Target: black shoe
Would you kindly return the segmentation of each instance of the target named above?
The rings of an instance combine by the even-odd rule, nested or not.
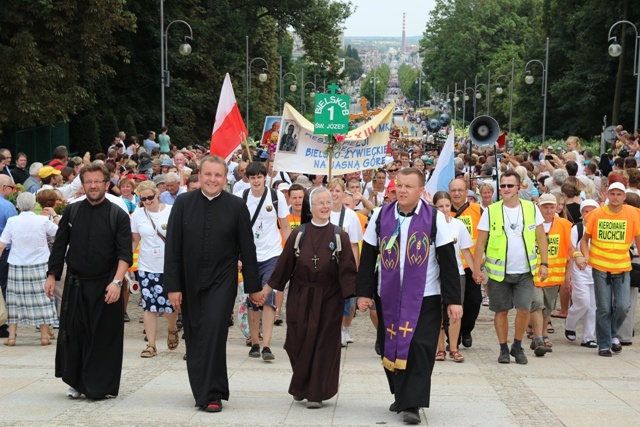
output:
[[[528,363],[528,359],[527,358],[522,347],[521,347],[516,350],[516,349],[512,347],[510,351],[510,355],[514,357],[516,361],[517,364],[521,364],[523,365]]]
[[[565,330],[565,337],[570,341],[575,341],[576,339],[576,333],[575,331]]]
[[[461,341],[462,345],[466,348],[468,348],[472,347],[472,338],[470,334],[466,334],[461,336]]]
[[[203,407],[203,409],[207,412],[211,412],[213,413],[222,411],[222,404],[221,399],[216,399]]]
[[[395,401],[390,405],[389,410],[389,411],[393,412],[397,412],[397,404]]]
[[[599,356],[608,357],[612,357],[612,353],[611,350],[607,349],[602,349],[604,350],[599,350],[598,353]]]
[[[374,348],[376,353],[379,357],[381,354],[381,350],[380,345],[377,339],[374,346]]]
[[[256,345],[252,345],[249,353],[249,357],[255,358],[259,358],[260,356],[260,347],[257,343]]]
[[[612,344],[611,349],[614,353],[620,353],[622,350],[622,345],[618,343],[619,344]]]
[[[507,350],[501,350],[498,359],[498,363],[505,364],[511,363],[510,362],[510,358],[509,351]]]
[[[276,326],[281,326],[283,323],[283,321],[280,315],[276,315],[275,317],[274,324]]]
[[[271,351],[269,347],[264,347],[262,351],[262,359],[265,361],[271,361],[275,359],[275,357]]]
[[[548,351],[544,343],[536,344],[534,343],[536,342],[532,342],[532,349],[534,350],[534,354],[538,357],[540,357],[544,356],[547,352]]]
[[[125,312],[124,315],[124,322],[126,323],[130,322],[130,318],[128,314],[128,313]]]
[[[596,341],[590,340],[591,341],[583,342],[580,344],[582,347],[593,348],[597,348],[598,346]]]
[[[178,330],[182,330],[183,328],[183,323],[181,314],[180,313],[176,322],[176,325]]]
[[[8,338],[10,335],[8,329],[0,329],[0,338]]]
[[[630,346],[634,343],[630,342],[620,342],[620,345],[625,346]]]
[[[403,418],[403,422],[406,424],[414,425],[422,423],[421,422],[420,416],[418,408],[411,408],[413,409],[408,409],[404,411],[402,411]]]

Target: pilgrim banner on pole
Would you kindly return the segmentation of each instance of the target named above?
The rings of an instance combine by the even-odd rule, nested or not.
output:
[[[284,107],[279,141],[274,161],[274,169],[280,171],[315,174],[328,174],[329,168],[329,156],[327,151],[329,144],[328,135],[314,135],[314,125],[293,108],[290,104],[286,103]],[[332,164],[332,171],[336,174],[341,174],[383,167],[385,158],[391,124],[392,114],[395,108],[395,103],[391,103],[383,110],[369,121],[348,133],[342,143],[334,145]]]
[[[449,191],[449,183],[455,178],[454,153],[454,128],[452,126],[445,144],[438,159],[435,169],[433,173],[433,178],[425,185],[425,191],[433,196],[438,191]]]

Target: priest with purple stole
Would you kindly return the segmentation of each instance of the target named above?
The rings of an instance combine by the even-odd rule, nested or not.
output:
[[[443,308],[447,310],[451,322],[458,322],[462,316],[461,295],[454,244],[444,215],[421,198],[424,191],[425,175],[417,168],[406,168],[399,172],[396,185],[397,201],[386,205],[374,212],[365,233],[357,282],[358,309],[364,311],[376,303],[379,318],[378,339],[381,344],[382,362],[391,392],[395,399],[388,410],[402,414],[405,424],[417,424],[421,422],[419,408],[429,407],[431,376],[435,360]]]

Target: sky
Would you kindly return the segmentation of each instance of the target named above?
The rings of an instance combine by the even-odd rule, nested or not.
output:
[[[356,11],[345,21],[345,36],[369,36],[402,37],[402,14],[406,12],[406,36],[419,36],[424,32],[430,11],[435,7],[435,0],[350,0],[353,5],[357,7]]]

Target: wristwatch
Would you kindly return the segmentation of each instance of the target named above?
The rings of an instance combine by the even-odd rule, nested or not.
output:
[[[114,279],[111,283],[113,283],[117,285],[117,286],[121,288],[123,284],[122,280],[118,280]]]
[[[548,268],[549,266],[549,264],[547,263],[540,263],[542,267],[543,266],[544,266]]]

